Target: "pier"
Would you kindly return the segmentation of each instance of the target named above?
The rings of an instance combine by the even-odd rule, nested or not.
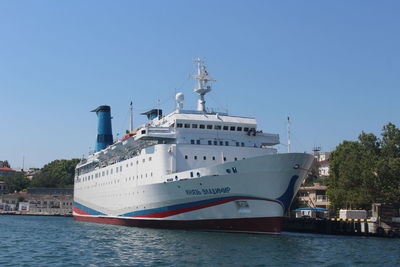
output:
[[[357,236],[366,236],[389,237],[400,237],[400,229],[398,228],[391,227],[383,223],[378,222],[374,222],[368,219],[364,220],[360,219],[338,219],[334,218],[328,219],[321,219],[299,218],[293,219],[289,218],[285,218],[283,227],[283,231],[290,232],[312,233],[317,234],[342,235]]]

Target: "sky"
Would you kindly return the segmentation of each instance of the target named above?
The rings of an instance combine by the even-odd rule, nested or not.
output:
[[[210,75],[217,80],[213,85],[213,91],[206,95],[206,106],[233,115],[256,117],[259,129],[265,132],[280,134],[282,144],[278,150],[285,153],[287,140],[287,115],[291,118],[292,152],[311,152],[314,146],[321,146],[323,151],[331,151],[344,140],[355,140],[362,131],[379,135],[383,126],[391,122],[400,127],[399,109],[400,89],[400,1],[339,0],[335,1],[232,1],[189,1],[185,0],[153,1],[73,1],[3,1],[0,5],[0,160],[8,160],[13,168],[28,167],[40,167],[56,159],[80,158],[94,148],[97,128],[97,116],[89,111],[100,105],[110,105],[113,118],[113,134],[121,136],[127,128],[129,102],[133,101],[135,127],[147,120],[140,113],[159,105],[167,114],[175,108],[175,93],[182,92],[185,96],[184,109],[195,109],[197,96],[193,92],[194,81],[188,77],[195,72],[194,57],[204,58]]]

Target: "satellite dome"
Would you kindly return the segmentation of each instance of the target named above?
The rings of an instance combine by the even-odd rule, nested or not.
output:
[[[183,108],[184,94],[182,92],[178,92],[180,93],[177,93],[175,99],[176,97],[177,109],[179,110]]]
[[[184,94],[181,92],[180,92],[176,94],[176,102],[181,103],[184,101]]]

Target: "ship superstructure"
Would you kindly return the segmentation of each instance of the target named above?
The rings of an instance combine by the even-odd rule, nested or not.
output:
[[[280,231],[282,217],[304,178],[313,160],[311,155],[300,153],[279,154],[273,146],[279,144],[279,135],[258,131],[256,119],[247,117],[231,116],[225,113],[207,112],[205,104],[205,95],[211,91],[210,82],[215,81],[209,76],[202,60],[197,59],[197,74],[193,77],[198,80],[194,91],[199,94],[198,110],[184,110],[183,105],[184,98],[182,92],[176,95],[176,110],[163,117],[161,109],[154,109],[144,113],[148,118],[148,122],[131,131],[123,138],[90,155],[77,166],[75,176],[74,199],[74,217],[80,220],[137,226],[248,232],[276,233]],[[94,111],[110,110],[102,106]],[[108,125],[108,122],[101,121],[99,116],[99,124]]]

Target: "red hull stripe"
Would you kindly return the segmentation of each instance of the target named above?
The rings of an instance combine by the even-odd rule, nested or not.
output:
[[[74,216],[75,220],[100,223],[120,225],[128,226],[157,228],[170,229],[185,229],[200,230],[213,231],[236,232],[259,233],[280,233],[283,221],[282,217],[269,217],[251,218],[229,219],[198,220],[163,220],[139,219],[125,218],[127,219],[119,218],[112,218],[92,216],[88,217],[84,216],[78,216]]]
[[[73,210],[74,212],[81,215],[90,215],[90,213],[88,213],[80,209],[75,206],[74,205]]]
[[[216,198],[198,201],[185,203],[169,206],[164,207],[145,210],[131,212],[120,215],[124,217],[153,218],[162,218],[182,213],[200,209],[217,205],[225,203],[232,201],[243,199],[244,200],[260,200],[274,202],[283,205],[280,201],[264,198],[260,198],[241,196],[230,196],[228,197]]]
[[[226,199],[217,201],[210,203],[202,204],[195,206],[191,207],[187,207],[169,211],[161,212],[154,213],[145,215],[132,216],[130,217],[145,218],[163,218],[183,213],[201,209],[218,205],[237,200],[244,200],[249,198],[232,198],[230,199]],[[263,200],[265,199],[261,199],[259,200]]]
[[[148,218],[163,218],[183,213],[201,209],[218,205],[226,203],[237,200],[260,200],[264,201],[275,202],[281,204],[279,201],[271,199],[250,197],[236,196],[227,197],[210,199],[205,200],[186,203],[175,205],[152,209],[136,211],[123,214],[118,216],[125,217]],[[87,207],[79,203],[74,202],[74,212],[76,208],[78,214],[93,215],[107,215]]]

